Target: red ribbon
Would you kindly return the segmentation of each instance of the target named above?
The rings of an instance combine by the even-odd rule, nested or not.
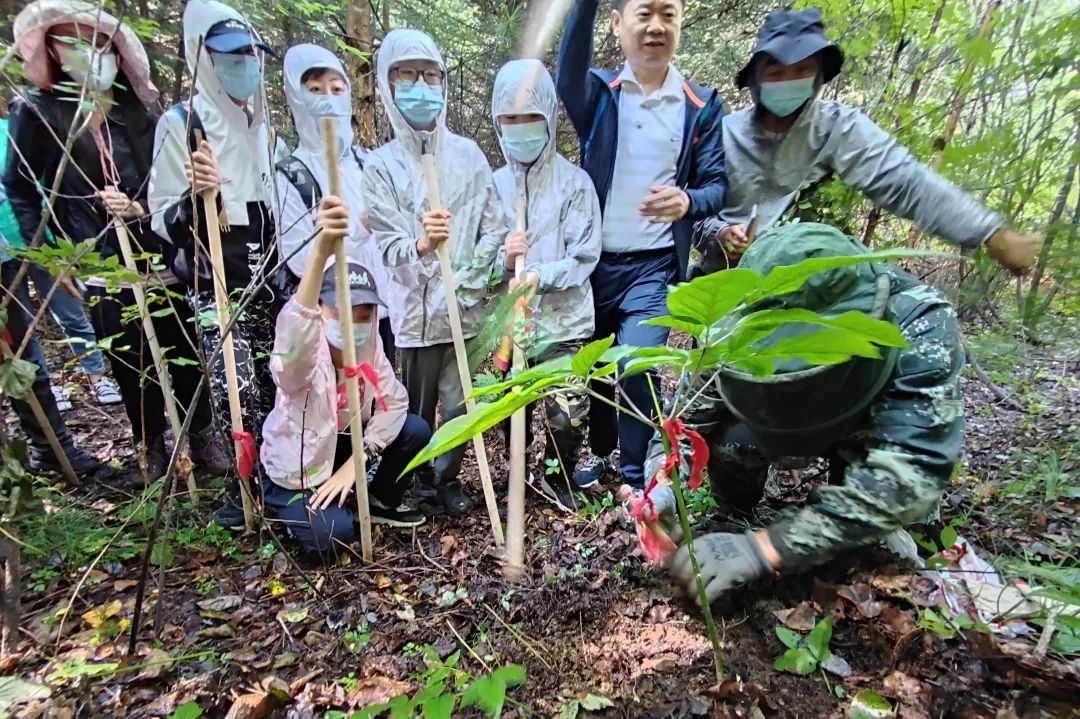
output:
[[[666,480],[681,465],[680,439],[687,439],[691,445],[691,476],[687,486],[694,490],[700,488],[703,480],[703,473],[708,461],[709,453],[708,445],[700,433],[687,427],[681,419],[662,420],[662,427],[668,440],[670,449],[660,470],[649,480],[641,497],[631,499],[629,513],[635,518],[643,553],[649,563],[655,565],[662,563],[669,554],[675,550],[675,544],[657,523],[659,518],[650,494],[662,478]],[[673,481],[679,481],[677,475]]]
[[[248,480],[251,476],[253,472],[256,460],[256,448],[255,441],[251,433],[245,432],[234,432],[232,434],[232,439],[240,445],[240,450],[236,459],[238,472],[243,480]]]
[[[381,411],[387,411],[388,407],[385,397],[380,388],[376,371],[370,364],[363,362],[354,367],[343,367],[343,373],[346,378],[360,377],[372,387],[375,397],[376,406]],[[338,385],[338,410],[348,410],[348,403],[345,385]],[[360,386],[361,396],[363,395],[363,385]]]

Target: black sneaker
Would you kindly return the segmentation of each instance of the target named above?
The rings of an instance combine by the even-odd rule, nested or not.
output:
[[[228,453],[223,444],[219,435],[212,424],[202,430],[189,432],[190,452],[197,476],[202,477],[218,477],[228,475],[232,469],[232,463]]]
[[[455,482],[450,482],[436,486],[437,500],[452,515],[460,515],[465,513],[472,509],[474,505],[473,500],[464,492],[459,483]]]
[[[110,472],[107,467],[78,449],[68,448],[65,452],[74,472],[80,479],[89,480],[100,478]],[[62,474],[62,469],[59,461],[51,450],[39,451],[34,448],[29,447],[27,460],[30,471],[37,473],[49,473]]]
[[[589,453],[588,457],[582,462],[572,476],[574,485],[581,490],[590,489],[599,485],[601,481],[610,480],[614,474],[614,465],[610,456],[599,457]]]
[[[535,487],[550,500],[562,509],[569,512],[575,512],[581,507],[581,503],[568,488],[566,479],[561,472],[542,476],[537,480],[534,474],[530,472],[528,478],[529,483]]]
[[[409,528],[421,526],[426,522],[426,517],[421,513],[403,504],[395,508],[388,507],[372,496],[370,503],[371,524],[375,524],[401,528]]]

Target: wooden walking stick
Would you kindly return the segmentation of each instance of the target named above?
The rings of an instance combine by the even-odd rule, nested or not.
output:
[[[187,439],[182,434],[182,425],[172,387],[170,370],[161,349],[142,285],[136,281],[131,287],[142,322],[163,397],[174,440],[179,446],[179,460],[176,466],[177,475],[185,478],[189,493],[193,502],[197,502],[197,489],[194,479],[192,462],[187,451]],[[133,273],[139,274],[135,261],[129,234],[123,221],[117,217],[113,222],[125,266]]]
[[[350,419],[350,436],[354,466],[354,482],[361,533],[361,544],[363,560],[368,563],[373,560],[371,522],[366,478],[367,472],[363,438],[362,411],[357,361],[351,312],[352,304],[350,298],[348,275],[348,261],[343,240],[339,240],[335,247],[336,298],[342,337],[342,355],[345,368],[345,383]],[[340,157],[337,151],[335,119],[327,117],[322,119],[329,190],[330,195],[341,196]]]
[[[504,576],[510,581],[518,582],[524,577],[524,516],[526,465],[526,411],[523,406],[511,415],[510,449],[510,468],[508,496],[506,554],[508,559],[504,569]],[[515,373],[519,373],[525,369],[525,354],[520,341],[513,341],[513,368]],[[523,253],[515,258],[514,272],[518,283],[518,291],[522,291],[525,281],[525,258]],[[516,206],[516,232],[526,231],[526,209],[523,197],[519,199]],[[525,302],[523,297],[517,308],[515,324],[521,326],[525,318]],[[520,392],[520,388],[514,388],[514,392]]]
[[[438,256],[458,369],[467,411],[473,412],[475,404],[471,396],[473,390],[457,300],[455,283],[448,240],[438,245]],[[473,437],[473,444],[493,535],[496,545],[503,545],[503,533],[482,434]],[[442,209],[438,175],[434,157],[434,136],[428,133],[422,133],[421,161],[426,183],[429,203],[432,210]]]
[[[224,262],[221,244],[221,229],[217,201],[218,189],[210,189],[200,193],[208,235],[215,300],[217,307],[217,322],[223,344],[223,353],[232,435],[238,471],[246,533],[254,530],[253,502],[248,483],[256,459],[254,441],[251,435],[244,430],[243,411],[240,400],[232,334],[224,332],[230,321],[230,305],[224,277]],[[204,136],[201,131],[195,130],[196,141],[201,145]]]
[[[80,482],[55,432],[31,387],[24,398],[48,443],[65,477],[72,486],[78,486]],[[0,327],[0,366],[15,356],[9,340],[10,336],[6,327]]]

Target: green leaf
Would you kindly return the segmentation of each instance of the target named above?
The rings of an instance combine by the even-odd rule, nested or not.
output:
[[[812,673],[816,670],[818,663],[809,650],[801,648],[790,648],[780,657],[774,663],[774,669],[781,671],[787,671],[807,675]]]
[[[179,706],[170,716],[169,719],[197,719],[203,715],[203,710],[199,704],[195,701],[191,701]]]
[[[681,331],[696,337],[700,336],[705,329],[705,325],[699,323],[681,319],[670,316],[662,316],[645,320],[639,324],[654,326],[667,327]]]
[[[769,297],[785,295],[800,289],[809,277],[822,271],[874,261],[887,261],[905,257],[923,256],[928,253],[906,250],[889,250],[849,256],[818,257],[808,259],[793,265],[775,267],[754,290],[749,293],[745,301],[748,305]]]
[[[848,719],[887,719],[895,714],[895,710],[889,701],[870,690],[862,690],[855,695],[848,710]]]
[[[955,528],[950,525],[946,525],[942,530],[940,536],[941,545],[944,549],[948,549],[952,547],[957,543],[959,536]]]
[[[818,662],[825,661],[830,655],[830,651],[828,645],[832,637],[833,621],[832,617],[828,616],[818,622],[808,636],[806,641],[808,649],[812,652],[814,657]]]
[[[505,685],[493,677],[480,677],[475,679],[462,696],[461,703],[462,708],[477,705],[490,717],[498,717],[501,713],[505,698]]]
[[[451,719],[456,697],[452,694],[446,694],[429,700],[422,704],[422,713],[424,719]]]
[[[506,687],[511,688],[525,684],[526,678],[526,670],[522,665],[514,664],[507,664],[494,670],[491,676],[503,682]]]
[[[679,284],[669,290],[667,304],[671,316],[701,325],[703,329],[714,324],[730,311],[744,302],[747,296],[759,286],[763,279],[760,273],[753,270],[742,268],[735,268],[696,278],[689,282]]]
[[[24,399],[30,391],[35,380],[38,368],[35,363],[20,358],[16,360],[8,356],[0,366],[0,393],[12,398],[20,400]]]
[[[789,648],[793,649],[798,647],[801,640],[801,635],[794,631],[785,627],[779,625],[775,627],[775,633],[782,643]]]
[[[591,342],[580,349],[574,356],[572,360],[571,369],[574,375],[583,378],[587,377],[599,359],[614,344],[615,338],[613,334]]]
[[[46,686],[25,680],[16,676],[0,677],[0,716],[7,716],[10,709],[23,702],[35,699],[42,699],[51,696],[51,690]]]
[[[589,693],[579,701],[579,706],[586,711],[597,711],[602,709],[615,707],[613,701],[606,697]]]

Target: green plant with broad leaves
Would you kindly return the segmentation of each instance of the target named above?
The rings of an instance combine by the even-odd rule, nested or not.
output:
[[[832,637],[833,621],[831,616],[819,621],[805,638],[797,632],[782,626],[775,627],[775,634],[788,649],[774,663],[774,668],[779,671],[786,671],[807,675],[814,673],[832,656],[828,645]]]
[[[524,684],[526,679],[524,667],[514,664],[499,666],[486,675],[476,676],[460,667],[460,651],[456,651],[443,660],[430,645],[418,649],[426,665],[410,678],[424,686],[415,695],[401,694],[386,703],[363,708],[349,715],[347,719],[372,719],[378,716],[388,716],[392,719],[412,719],[417,716],[426,719],[449,719],[471,708],[478,709],[484,716],[494,718],[501,717],[508,690]],[[334,712],[333,717],[344,719],[344,713]]]
[[[663,422],[681,418],[722,370],[728,369],[760,376],[770,375],[781,362],[797,359],[820,365],[838,364],[855,357],[880,358],[880,347],[906,347],[906,342],[896,325],[855,312],[824,316],[808,310],[771,308],[765,301],[795,292],[816,272],[867,262],[890,260],[913,253],[900,251],[808,259],[795,265],[775,267],[766,275],[747,268],[730,269],[670,287],[667,298],[668,314],[647,322],[689,334],[695,340],[693,348],[615,346],[612,335],[589,343],[571,356],[558,357],[511,375],[505,380],[474,389],[476,409],[441,426],[428,444],[411,462],[406,472],[463,443],[510,417],[516,410],[547,397],[570,392],[588,394],[592,401],[607,403],[658,430]],[[665,409],[660,407],[659,388],[654,388],[654,407],[618,406],[594,388],[596,384],[613,384],[632,376],[662,368],[678,377],[677,390]],[[696,555],[690,546],[691,561],[697,575],[697,587],[713,648],[717,680],[724,678],[719,640],[702,584]],[[686,500],[678,482],[673,483],[683,536],[691,536]],[[807,331],[781,338],[775,333],[795,323]],[[672,451],[663,432],[659,434],[668,452]]]

